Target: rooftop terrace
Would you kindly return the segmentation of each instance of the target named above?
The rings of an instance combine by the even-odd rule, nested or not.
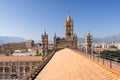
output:
[[[39,74],[36,78],[35,80],[120,80],[120,76],[116,74],[109,71],[88,59],[82,55],[81,55],[78,53],[70,49],[66,48],[64,49],[63,49],[55,53],[55,54],[52,58]]]

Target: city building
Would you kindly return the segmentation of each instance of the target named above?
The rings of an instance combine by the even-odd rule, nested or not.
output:
[[[24,56],[19,57],[21,56],[6,56],[0,55],[0,80],[6,80],[10,79],[13,80],[11,79],[18,80],[26,80],[27,77],[33,72],[35,72],[33,71],[37,69],[35,68],[38,68],[41,61],[42,61],[42,57],[40,56],[26,56],[28,57]]]
[[[29,41],[25,42],[26,47],[28,48],[32,48],[34,45],[34,40],[27,40]]]
[[[2,44],[0,48],[0,53],[6,54],[10,54],[9,55],[13,53],[14,51],[19,49],[20,50],[26,50],[30,48],[32,48],[30,49],[34,48],[34,41],[33,40],[29,40],[25,42],[13,43]]]

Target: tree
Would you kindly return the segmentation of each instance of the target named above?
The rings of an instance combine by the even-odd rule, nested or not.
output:
[[[120,62],[120,50],[114,51],[110,51],[106,50],[100,53],[101,58],[103,58],[114,61]]]
[[[112,48],[117,49],[117,48],[115,45],[111,45],[110,48]]]
[[[38,48],[36,51],[36,56],[41,56],[41,52],[40,54]]]
[[[11,56],[14,52],[14,50],[12,49],[10,49],[10,54]]]
[[[37,56],[39,54],[39,50],[37,48],[36,52]]]

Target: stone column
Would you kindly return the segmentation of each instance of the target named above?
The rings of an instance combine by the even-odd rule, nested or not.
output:
[[[25,65],[23,68],[23,76],[25,79],[26,74],[25,69]]]
[[[2,79],[5,79],[5,66],[3,66],[3,67],[2,70],[3,68],[2,74],[3,72],[2,76]]]
[[[9,74],[11,74],[10,72],[10,68],[11,68],[9,64],[8,69],[9,67],[9,72],[7,73],[9,73],[8,78],[9,80],[11,75]]]
[[[11,79],[11,74],[12,72],[11,68],[12,70],[11,65],[11,61],[9,61],[9,79]]]
[[[19,75],[20,77],[20,69],[19,66],[20,68],[19,61],[17,61],[17,62],[17,79],[20,80]]]

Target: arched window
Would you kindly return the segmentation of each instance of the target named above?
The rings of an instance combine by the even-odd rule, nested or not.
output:
[[[68,36],[71,37],[71,33],[69,32],[68,31]]]
[[[68,30],[72,29],[71,28],[70,24],[69,26],[68,24]]]

